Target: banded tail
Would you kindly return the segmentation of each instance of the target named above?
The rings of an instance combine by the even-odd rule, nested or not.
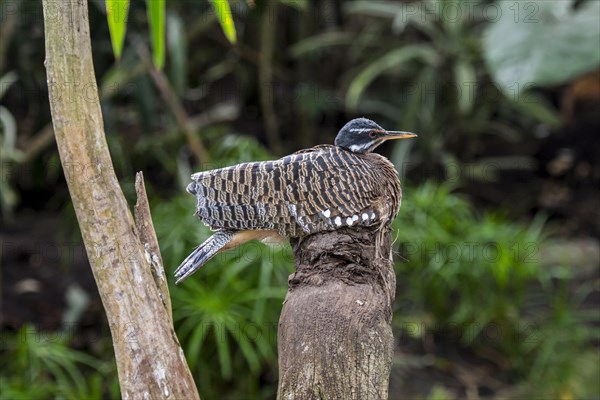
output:
[[[234,237],[234,232],[225,230],[223,231],[219,231],[214,234],[191,253],[182,263],[175,272],[176,284],[178,284],[192,274],[201,267],[227,245]]]

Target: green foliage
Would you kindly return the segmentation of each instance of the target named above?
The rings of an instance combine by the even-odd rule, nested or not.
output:
[[[492,134],[513,140],[528,130],[538,121],[554,126],[559,124],[556,112],[546,101],[532,94],[525,96],[518,91],[504,92],[495,86],[485,66],[480,36],[483,29],[491,23],[483,17],[484,2],[437,0],[425,0],[408,5],[404,2],[358,1],[347,3],[345,8],[346,14],[359,20],[369,20],[364,31],[359,31],[353,39],[336,33],[329,33],[331,41],[316,41],[315,51],[329,45],[336,46],[350,42],[347,64],[360,66],[350,70],[345,99],[346,107],[357,113],[380,114],[394,122],[397,128],[419,133],[419,141],[416,149],[419,161],[436,160],[444,164],[449,158],[449,148],[465,138],[469,144],[461,149],[462,161],[471,158],[479,136]],[[515,122],[515,110],[529,117]],[[309,47],[305,41],[293,49],[307,51]],[[460,10],[457,18],[451,18],[446,14],[452,10]]]
[[[147,0],[146,4],[148,15],[148,20],[150,29],[153,54],[153,61],[156,68],[162,71],[165,61],[165,12],[166,0]]]
[[[165,50],[166,0],[146,0],[146,7],[152,47],[153,62],[156,68],[160,70],[164,69],[166,51]],[[120,59],[122,54],[123,46],[127,28],[127,23],[130,4],[130,0],[105,0],[105,4],[112,48],[115,58]],[[228,0],[209,0],[226,37],[232,43],[236,43],[237,39],[237,35],[229,2]]]
[[[459,325],[477,323],[480,328],[492,322],[511,323],[522,305],[526,284],[538,276],[539,263],[537,259],[540,239],[540,223],[536,222],[528,229],[507,222],[500,215],[488,213],[478,217],[467,200],[450,193],[451,187],[445,184],[438,186],[430,182],[413,191],[406,190],[410,199],[404,203],[396,225],[398,233],[398,242],[402,244],[402,254],[409,260],[398,264],[398,273],[408,285],[409,292],[402,292],[414,303],[431,312],[434,319],[440,323]],[[460,293],[459,302],[449,302],[458,289]],[[412,229],[401,229],[408,226]]]
[[[597,316],[581,316],[575,310],[578,300],[569,298],[566,289],[571,277],[562,267],[558,270],[540,264],[539,256],[544,240],[542,218],[537,218],[527,227],[506,220],[501,214],[493,213],[476,214],[467,200],[451,192],[453,188],[446,184],[439,185],[429,182],[417,188],[407,188],[404,192],[409,201],[404,202],[399,216],[394,224],[397,234],[396,247],[399,253],[396,265],[399,287],[397,294],[396,326],[405,331],[399,334],[420,338],[430,332],[436,333],[439,340],[470,349],[485,358],[493,348],[502,361],[500,367],[506,375],[521,374],[529,379],[518,388],[524,393],[547,393],[549,399],[565,393],[580,395],[593,392],[580,372],[580,357],[585,357],[591,363],[599,357],[591,357],[586,349],[595,332],[585,324],[591,318],[597,322]]]
[[[237,35],[234,23],[232,16],[230,5],[228,0],[209,0],[215,12],[218,21],[221,26],[224,33],[230,43],[235,44],[237,41]]]
[[[53,332],[42,332],[29,325],[24,325],[17,334],[11,335],[3,334],[2,343],[3,353],[0,357],[2,367],[0,367],[0,390],[3,398],[35,398],[39,399],[54,398],[76,399],[91,398],[99,399],[105,397],[109,390],[112,398],[118,397],[118,386],[116,376],[116,369],[113,363],[107,364],[86,353],[72,349],[68,344],[69,332],[65,331]],[[111,386],[107,388],[107,382],[111,382]]]
[[[600,321],[598,315],[589,315],[576,311],[572,300],[561,294],[549,296],[549,305],[553,308],[534,317],[534,324],[522,331],[522,341],[515,343],[512,347],[503,349],[514,364],[515,370],[527,378],[520,383],[518,390],[520,398],[536,396],[543,398],[568,398],[577,399],[592,398],[600,392],[600,383],[597,378],[600,374],[600,353],[590,347],[590,342],[599,340],[597,328],[592,327]],[[557,287],[569,284],[569,279],[559,281]],[[560,289],[554,286],[554,290]]]
[[[442,386],[437,384],[435,385],[434,385],[429,394],[427,398],[427,400],[449,400],[454,398],[454,396]]]
[[[548,86],[562,84],[581,74],[592,70],[600,65],[600,47],[597,42],[600,35],[600,24],[597,19],[600,14],[600,1],[584,1],[575,9],[576,0],[563,0],[559,1],[502,1],[498,2],[499,19],[487,27],[483,36],[484,54],[495,81],[507,93],[515,90],[525,90],[533,85]]]
[[[157,69],[162,70],[165,62],[165,16],[166,0],[147,0],[146,4],[150,34],[150,38],[152,45],[153,63]],[[105,0],[106,11],[112,48],[115,58],[120,59],[122,54],[123,46],[127,28],[128,16],[130,5],[130,0]]]
[[[379,75],[389,69],[401,66],[401,64],[410,62],[414,60],[421,60],[426,63],[435,64],[438,60],[438,55],[434,50],[426,46],[415,45],[392,50],[381,57],[373,61],[354,78],[349,87],[346,96],[346,106],[352,110],[356,109],[361,96],[369,84]]]
[[[174,90],[177,94],[181,96],[187,87],[187,82],[186,77],[187,73],[188,51],[188,46],[186,33],[184,23],[181,17],[174,13],[167,14],[167,44],[169,63],[167,73]]]
[[[120,60],[125,37],[130,3],[129,0],[105,0],[107,18],[113,52],[116,58]]]

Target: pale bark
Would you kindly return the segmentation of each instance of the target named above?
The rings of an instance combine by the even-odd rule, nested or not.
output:
[[[164,276],[155,237],[148,232],[153,228],[144,207],[145,195],[141,198],[139,232],[116,178],[106,141],[93,66],[89,32],[87,0],[63,1],[43,0],[44,14],[47,76],[53,125],[60,157],[90,263],[106,313],[112,336],[121,390],[123,398],[180,399],[199,399],[194,382],[173,329],[165,284],[155,284],[151,267]]]
[[[280,319],[278,336],[280,377],[278,399],[387,399],[393,351],[393,338],[391,326],[392,304],[395,294],[395,278],[391,258],[391,240],[389,226],[380,230],[373,230],[365,228],[347,229],[313,235],[301,241],[293,242],[297,271],[289,278],[289,288]]]

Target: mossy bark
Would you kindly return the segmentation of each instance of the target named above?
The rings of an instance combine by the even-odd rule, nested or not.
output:
[[[61,161],[91,266],[106,313],[112,336],[118,371],[122,398],[181,399],[199,398],[194,382],[174,332],[164,292],[165,285],[157,285],[152,274],[152,262],[161,263],[156,244],[142,240],[114,172],[106,141],[93,66],[89,30],[87,1],[81,0],[62,2],[43,0],[45,33],[47,78],[54,131]],[[145,230],[144,237],[151,238],[147,231],[152,226],[150,221],[137,224]]]
[[[296,272],[289,278],[289,289],[280,318],[278,339],[280,380],[278,394],[278,399],[387,399],[393,351],[393,338],[391,326],[392,304],[395,294],[395,278],[391,258],[391,239],[389,226],[380,229],[350,228],[313,235],[301,240],[292,242],[296,261]]]

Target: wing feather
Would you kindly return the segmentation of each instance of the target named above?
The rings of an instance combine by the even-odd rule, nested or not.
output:
[[[230,167],[193,174],[188,191],[197,197],[197,213],[202,222],[216,230],[229,229],[237,230],[258,229],[274,229],[284,236],[296,237],[348,225],[377,223],[379,218],[373,205],[387,194],[368,157],[343,150],[333,146],[318,146],[307,151],[299,152],[275,161],[245,163]]]

